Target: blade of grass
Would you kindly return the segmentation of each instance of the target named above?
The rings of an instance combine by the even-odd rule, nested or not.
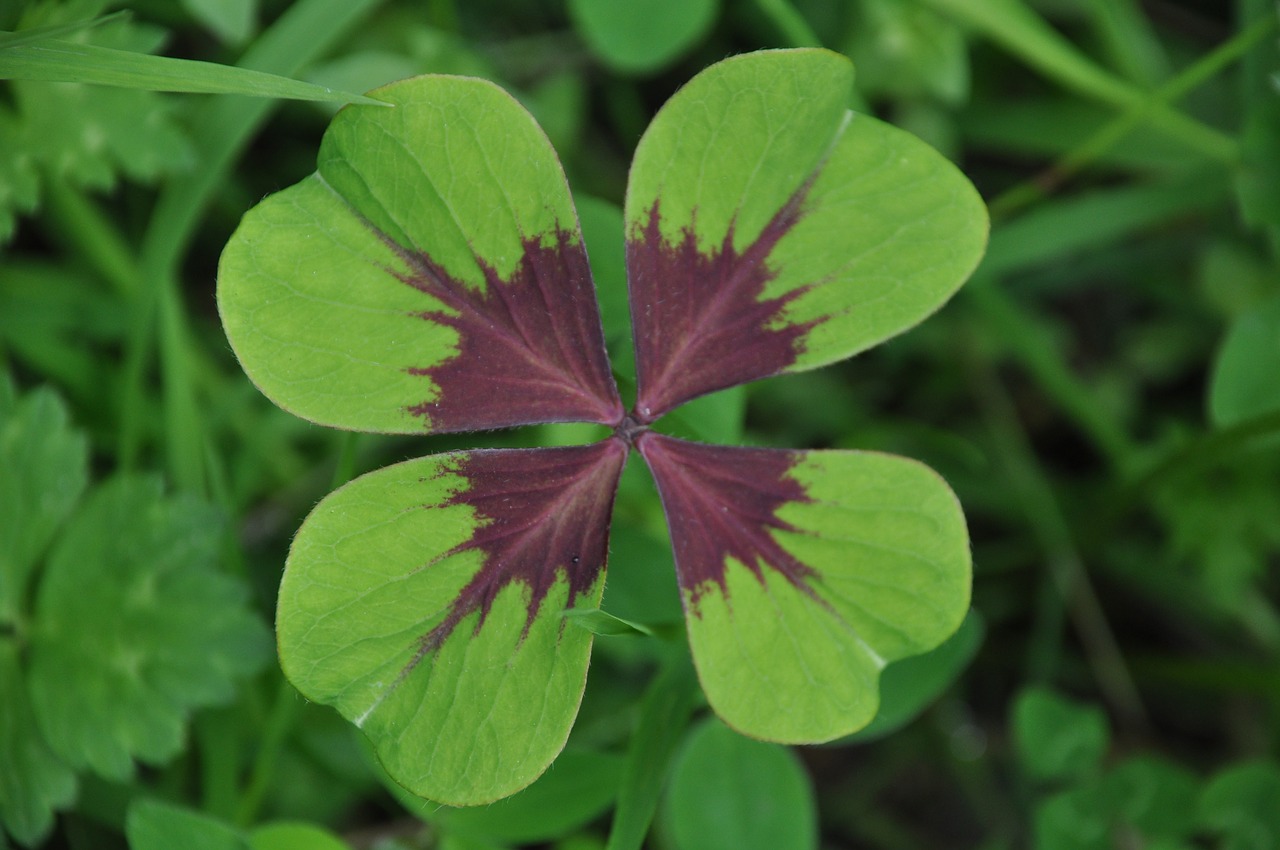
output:
[[[1169,74],[1170,68],[1168,58],[1161,43],[1135,0],[1089,0],[1088,6],[1098,32],[1115,65],[1128,77],[1137,83],[1153,86]]]
[[[192,135],[200,156],[200,167],[171,181],[160,194],[143,241],[140,263],[146,288],[138,303],[126,356],[119,457],[123,469],[136,466],[140,450],[142,397],[157,320],[170,326],[159,335],[164,401],[167,463],[177,482],[202,482],[205,437],[184,355],[174,349],[191,346],[190,333],[177,291],[177,270],[207,204],[256,130],[276,104],[273,100],[224,95],[209,102],[195,118]],[[382,0],[304,0],[290,7],[246,52],[238,66],[275,74],[292,75],[322,55]],[[166,300],[172,300],[172,307],[161,309]]]
[[[1082,95],[1116,107],[1142,109],[1150,98],[1146,93],[1100,67],[1024,3],[1017,0],[924,0],[927,5],[955,22],[984,36],[1063,87]],[[1210,159],[1231,165],[1238,157],[1238,147],[1232,138],[1162,103],[1151,104],[1148,121]]]
[[[1280,64],[1280,46],[1274,38],[1258,44],[1243,58],[1241,80],[1245,117],[1241,141],[1243,162],[1237,176],[1237,189],[1240,207],[1244,220],[1267,235],[1273,257],[1280,257],[1280,163],[1275,153],[1280,147],[1280,95],[1277,91],[1276,71]],[[1276,5],[1268,0],[1240,0],[1237,4],[1239,21],[1274,22],[1277,17]]]
[[[988,339],[997,339],[1021,366],[1027,370],[1048,396],[1054,400],[1100,451],[1114,470],[1125,470],[1136,448],[1121,426],[1110,417],[1089,388],[1072,372],[1042,321],[1019,305],[991,277],[975,276],[965,288],[966,302],[978,310]]]
[[[1275,31],[1276,25],[1274,18],[1265,18],[1257,21],[1183,71],[1142,102],[1133,104],[1120,115],[1100,128],[1077,147],[1035,177],[1010,189],[991,202],[990,209],[993,218],[998,219],[1021,207],[1046,197],[1056,188],[1099,158],[1142,124],[1157,107],[1175,102],[1246,54],[1256,44]]]
[[[667,646],[667,657],[642,700],[638,725],[628,750],[627,762],[606,850],[640,850],[656,810],[673,758],[697,703],[699,688],[688,652],[683,645]]]
[[[1147,715],[1138,691],[1079,552],[1073,531],[1054,493],[1052,482],[1037,457],[1010,398],[976,343],[967,346],[974,387],[1010,485],[1018,492],[1025,517],[1044,554],[1048,577],[1055,585],[1083,646],[1087,660],[1100,690],[1120,715],[1135,723],[1145,724]]]
[[[3,50],[50,39],[56,39],[89,29],[98,27],[110,22],[126,19],[129,15],[128,11],[122,10],[109,14],[63,25],[51,25],[13,32],[0,31],[0,50]]]
[[[71,42],[45,39],[33,44],[10,45],[0,50],[0,78],[93,84],[156,91],[213,94],[233,94],[271,98],[362,103],[368,105],[389,106],[374,99],[259,71],[207,62],[166,57]]]
[[[1228,200],[1230,189],[1224,180],[1209,179],[1201,172],[1174,181],[1131,185],[1094,191],[1056,199],[1054,203],[1018,215],[993,230],[988,250],[981,267],[981,275],[995,279],[1117,243],[1134,235],[1188,215],[1218,208]]]
[[[1230,188],[1221,180],[1206,181],[1196,174],[1174,183],[1121,187],[1060,200],[1021,216],[993,231],[988,253],[976,275],[961,293],[965,303],[978,311],[989,335],[1013,358],[1101,452],[1115,471],[1126,473],[1138,449],[1119,422],[1114,421],[1091,388],[1072,370],[1043,320],[1009,293],[1001,282],[1016,272],[1068,260],[1073,256],[1122,241],[1136,233],[1197,211],[1216,208],[1226,199]]]

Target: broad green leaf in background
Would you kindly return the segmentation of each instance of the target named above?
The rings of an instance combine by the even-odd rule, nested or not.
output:
[[[183,7],[223,41],[236,46],[245,41],[253,31],[258,13],[258,0],[183,0]]]
[[[1280,298],[1273,298],[1241,314],[1230,328],[1214,364],[1209,386],[1209,411],[1213,423],[1219,427],[1234,425],[1250,418],[1280,410],[1280,382],[1276,377],[1280,372]]]
[[[569,10],[575,26],[594,53],[619,72],[638,74],[656,71],[678,58],[700,40],[712,26],[719,11],[719,0],[631,0],[624,2],[609,0],[569,0]]]
[[[671,530],[691,646],[702,685],[713,708],[726,723],[747,735],[782,742],[821,742],[848,734],[867,724],[877,711],[877,679],[887,663],[934,648],[959,627],[968,607],[970,572],[968,537],[959,503],[941,478],[922,464],[892,455],[845,451],[795,451],[707,446],[649,433],[642,436],[638,446],[654,473]]]
[[[679,850],[802,850],[818,847],[817,811],[808,775],[796,755],[782,746],[744,738],[711,718],[692,731],[673,768],[665,804],[664,823],[675,847]]]
[[[849,60],[825,50],[767,52],[728,59],[707,69],[677,93],[659,112],[639,144],[630,175],[625,209],[630,296],[637,349],[639,417],[649,422],[686,400],[720,388],[785,372],[816,367],[850,356],[909,328],[940,307],[960,287],[983,253],[987,231],[985,207],[971,184],[941,155],[907,133],[846,109],[853,77]]]
[[[550,768],[528,787],[511,796],[482,807],[455,808],[428,801],[410,791],[383,773],[383,784],[408,811],[448,836],[507,843],[529,843],[552,840],[581,828],[597,818],[616,801],[624,760],[616,754],[571,748],[560,754]]]
[[[958,679],[975,657],[982,642],[985,629],[981,615],[972,608],[959,629],[941,645],[929,652],[892,663],[884,671],[880,680],[880,707],[873,721],[850,737],[850,741],[870,741],[895,732],[913,720]]]
[[[19,399],[8,376],[0,376],[0,493],[0,626],[13,626],[26,600],[31,572],[85,488],[88,471],[88,454],[85,439],[69,427],[65,404],[50,390],[40,389]]]
[[[616,374],[629,383],[634,377],[634,360],[629,309],[627,303],[624,228],[622,210],[614,204],[591,196],[577,195],[575,202],[588,251],[591,271],[598,296],[602,323],[612,366]]]
[[[640,850],[648,834],[673,762],[694,710],[698,706],[697,680],[689,658],[681,648],[663,646],[661,666],[649,684],[639,705],[637,724],[628,747],[626,764],[605,850]]]
[[[167,803],[148,799],[141,799],[131,805],[128,812],[125,831],[131,850],[174,850],[179,847],[185,850],[250,850],[250,844],[234,828],[210,816]]]
[[[1199,824],[1221,834],[1221,842],[1216,846],[1224,850],[1250,850],[1254,848],[1275,847],[1280,840],[1280,808],[1275,804],[1280,797],[1280,767],[1273,761],[1258,760],[1230,766],[1214,776],[1204,789],[1198,807]]]
[[[1106,787],[1118,813],[1119,820],[1149,840],[1165,839],[1174,840],[1189,837],[1195,825],[1197,798],[1200,792],[1199,778],[1179,764],[1153,756],[1136,756],[1117,765],[1105,778]]]
[[[222,256],[219,273],[219,305],[226,333],[251,379],[281,407],[313,421],[344,428],[404,433],[485,428],[549,421],[616,422],[622,415],[606,356],[586,255],[565,178],[547,138],[514,99],[490,82],[467,78],[423,77],[374,91],[397,109],[348,109],[339,114],[323,138],[317,174],[265,201],[248,214]]]
[[[301,822],[277,822],[254,829],[248,836],[248,842],[251,850],[349,850],[349,845],[329,832],[311,823]]]
[[[553,840],[583,827],[603,814],[615,801],[622,775],[623,758],[615,754],[571,750],[564,751],[538,780],[518,794],[484,807],[438,810],[432,819],[449,832],[482,837],[500,842],[526,844]]]
[[[186,716],[195,708],[226,701],[232,696],[234,680],[257,670],[269,658],[269,638],[259,618],[249,610],[243,585],[217,571],[222,525],[217,511],[191,497],[163,495],[160,483],[150,478],[120,477],[98,486],[63,531],[51,552],[39,589],[31,631],[29,686],[39,725],[50,746],[72,767],[87,767],[111,779],[131,775],[133,757],[155,764],[171,757],[182,747]]]
[[[524,787],[544,771],[564,745],[583,693],[592,634],[568,624],[560,612],[571,607],[597,607],[602,590],[609,514],[624,454],[616,441],[581,447],[460,452],[406,462],[365,475],[327,497],[306,520],[291,550],[280,594],[278,630],[282,665],[294,685],[311,698],[332,705],[367,733],[388,773],[416,793],[441,802],[464,805],[491,801]]]
[[[1046,688],[1034,687],[1025,689],[1018,697],[1013,708],[1012,721],[1014,742],[1020,762],[1031,776],[1041,780],[1068,780],[1081,777],[1097,771],[1109,745],[1109,730],[1104,713],[1097,707],[1074,702]]]

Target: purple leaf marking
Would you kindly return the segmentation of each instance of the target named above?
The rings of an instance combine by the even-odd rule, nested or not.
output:
[[[761,300],[762,292],[776,274],[766,262],[775,245],[800,220],[807,183],[777,212],[752,244],[740,253],[734,250],[732,225],[718,250],[708,256],[699,250],[693,228],[684,230],[680,244],[671,244],[661,235],[659,205],[655,203],[639,239],[630,238],[626,249],[636,352],[638,391],[636,414],[641,421],[650,423],[683,402],[705,393],[776,374],[795,362],[800,340],[818,321],[794,324],[781,321],[785,307],[808,288],[801,287],[776,298]]]
[[[740,562],[763,582],[765,568],[777,571],[796,587],[809,592],[805,581],[814,571],[782,548],[772,532],[799,530],[776,516],[779,508],[786,503],[811,501],[801,485],[788,475],[801,456],[798,451],[720,446],[694,443],[647,431],[638,436],[635,443],[652,471],[660,493],[670,530],[680,584],[695,615],[699,596],[717,587],[727,597],[726,558]]]
[[[610,439],[590,445],[560,448],[479,450],[467,453],[453,473],[470,482],[444,505],[465,505],[475,509],[476,528],[471,539],[441,557],[475,549],[483,553],[483,565],[456,598],[444,620],[421,638],[421,648],[411,667],[427,653],[439,647],[464,617],[479,610],[478,632],[502,588],[519,582],[529,589],[530,597],[525,630],[534,621],[546,596],[561,574],[567,579],[569,604],[591,589],[605,569],[609,523],[615,491],[628,450],[619,440]]]
[[[504,427],[545,422],[582,421],[613,425],[622,419],[623,409],[608,362],[596,298],[585,249],[569,232],[560,230],[548,246],[538,237],[522,239],[523,253],[510,279],[503,282],[493,268],[476,258],[486,281],[479,289],[452,278],[425,252],[408,250],[383,236],[408,267],[406,272],[392,271],[398,279],[438,300],[443,307],[421,312],[422,319],[455,328],[459,336],[457,353],[439,365],[409,369],[410,374],[428,376],[439,387],[437,396],[407,409],[427,420],[432,431],[453,431]]]

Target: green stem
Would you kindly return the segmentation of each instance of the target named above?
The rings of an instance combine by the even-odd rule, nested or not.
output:
[[[1006,391],[987,362],[979,360],[978,346],[971,345],[977,391],[991,432],[1027,520],[1044,553],[1049,577],[1054,583],[1072,620],[1099,688],[1119,714],[1136,723],[1145,723],[1146,713],[1141,698],[1081,557],[1071,528],[1054,493],[1051,481],[1041,466]]]
[[[788,0],[756,0],[756,4],[759,9],[781,33],[788,47],[822,47],[822,42],[803,16]]]
[[[81,257],[113,287],[120,296],[134,297],[141,288],[141,270],[133,250],[114,224],[94,202],[57,175],[43,174],[45,208],[56,232],[61,241]]]
[[[1002,218],[1033,202],[1043,199],[1064,182],[1095,161],[1149,119],[1155,108],[1175,102],[1245,55],[1253,46],[1275,30],[1275,20],[1268,18],[1255,23],[1215,49],[1158,89],[1142,102],[1136,102],[1035,177],[1011,188],[992,201],[989,206],[993,218]]]
[[[639,850],[643,844],[662,792],[671,763],[697,702],[700,689],[685,645],[665,647],[667,657],[642,699],[639,722],[628,751],[627,762],[606,850]]]
[[[249,778],[235,811],[234,822],[242,828],[250,826],[255,820],[274,778],[279,758],[302,705],[302,701],[293,687],[285,679],[281,678],[277,693],[260,740]]]
[[[1067,366],[1064,359],[1056,350],[1048,333],[1038,331],[1036,319],[1023,310],[994,280],[978,276],[964,288],[966,300],[978,310],[985,326],[1035,379],[1102,452],[1113,469],[1124,470],[1135,450],[1131,440],[1121,427],[1108,416],[1093,394]]]

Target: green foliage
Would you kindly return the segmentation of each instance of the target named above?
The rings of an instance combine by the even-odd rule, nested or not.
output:
[[[627,167],[654,112],[699,71],[730,55],[768,48],[827,46],[855,60],[854,88],[839,105],[882,117],[930,143],[969,175],[993,210],[990,249],[975,279],[940,316],[846,364],[711,393],[663,418],[665,433],[710,443],[891,452],[921,459],[941,473],[966,506],[975,582],[968,623],[938,649],[884,667],[877,718],[853,740],[796,752],[813,797],[786,812],[816,811],[821,847],[1190,849],[1279,847],[1276,717],[1280,717],[1279,458],[1270,330],[1280,284],[1277,173],[1277,12],[1273,0],[1114,0],[779,0],[654,4],[495,0],[200,0],[129,2],[19,0],[0,4],[0,52],[49,40],[122,51],[131,62],[170,58],[266,72],[354,93],[426,73],[483,77],[511,93],[544,130],[564,167],[598,291],[610,364],[628,405],[638,391],[625,269]],[[318,429],[266,403],[235,364],[212,308],[217,254],[245,210],[310,171],[325,122],[340,104],[115,89],[84,83],[93,69],[80,65],[72,82],[0,81],[0,374],[0,496],[0,845],[59,848],[200,847],[500,850],[674,849],[672,810],[700,821],[725,800],[799,775],[785,750],[737,737],[732,746],[772,753],[773,768],[681,779],[691,731],[713,728],[680,638],[684,602],[658,490],[638,459],[621,473],[601,607],[561,620],[573,634],[645,628],[595,640],[591,673],[565,751],[529,789],[498,804],[457,810],[423,803],[384,774],[349,721],[296,693],[273,664],[252,678],[214,671],[209,689],[179,672],[152,719],[96,710],[57,742],[32,700],[42,598],[55,551],[64,551],[62,600],[96,577],[73,565],[68,533],[118,554],[141,516],[109,529],[98,493],[128,495],[149,516],[183,505],[217,525],[217,576],[236,575],[235,609],[273,620],[280,564],[302,516],[343,481],[414,456],[480,447],[581,445],[604,436],[602,427],[543,423],[509,435],[357,436]],[[78,644],[97,669],[58,671],[67,695],[129,682],[106,665],[147,633],[184,644],[154,611],[103,625],[140,575],[114,559],[102,610],[74,609],[107,638]],[[90,737],[96,760],[172,735],[174,711],[183,719],[174,755],[110,781],[63,758]],[[1060,739],[1041,730],[1025,758],[1013,712],[1031,683],[1069,695]],[[198,628],[227,614],[217,588],[191,618]],[[221,706],[193,709],[182,700],[219,690]],[[1049,754],[1067,774],[1038,779]],[[1097,745],[1099,710],[1112,745]],[[89,632],[63,618],[62,637]]]
[[[816,814],[810,782],[796,755],[781,746],[746,739],[713,719],[698,725],[691,732],[672,769],[663,823],[671,837],[673,846],[682,850],[765,850],[782,847],[800,850],[818,847]]]
[[[1209,388],[1209,412],[1216,425],[1230,426],[1280,409],[1280,389],[1273,376],[1280,372],[1280,296],[1257,306],[1239,316],[1228,332],[1217,357]]]
[[[246,608],[244,586],[216,570],[222,539],[219,513],[196,499],[164,495],[157,480],[123,475],[96,486],[80,501],[89,472],[84,439],[69,427],[64,404],[48,389],[17,397],[7,379],[0,384],[0,440],[7,470],[3,494],[6,551],[0,565],[5,591],[5,632],[0,633],[3,708],[0,714],[0,745],[12,769],[0,785],[0,817],[9,833],[28,845],[49,831],[52,811],[72,801],[76,773],[89,769],[106,778],[125,779],[132,775],[134,758],[159,765],[182,749],[186,722],[193,709],[231,700],[236,680],[260,669],[268,656],[268,639],[260,619]]]
[[[1031,775],[1039,780],[1066,780],[1077,779],[1096,772],[1109,745],[1109,731],[1105,714],[1097,707],[1078,704],[1045,689],[1029,689],[1022,692],[1014,706],[1012,719],[1015,744],[1021,761]]]
[[[638,0],[626,3],[615,3],[608,0],[570,0],[568,7],[577,29],[592,50],[611,66],[625,73],[651,72],[666,66],[686,52],[709,30],[719,10],[719,0]]]
[[[1274,805],[1280,790],[1280,769],[1273,762],[1259,761],[1230,765],[1208,780],[1166,758],[1150,755],[1134,755],[1104,769],[1101,762],[1107,748],[1105,722],[1096,707],[1074,704],[1046,689],[1027,689],[1019,696],[1012,719],[1022,767],[1040,780],[1052,780],[1058,789],[1036,803],[1033,823],[1035,846],[1039,850],[1110,850],[1120,840],[1140,842],[1142,846],[1177,849],[1203,845],[1194,842],[1213,836],[1215,848],[1267,847],[1280,838],[1280,822]]]

